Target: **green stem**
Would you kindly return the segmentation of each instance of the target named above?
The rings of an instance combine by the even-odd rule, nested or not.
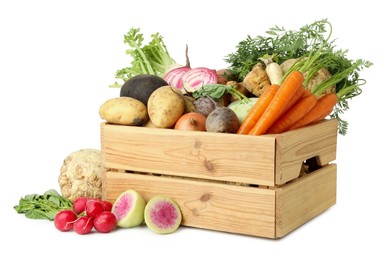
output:
[[[313,90],[311,91],[316,95],[317,95],[325,91],[332,86],[334,86],[349,75],[357,68],[363,64],[363,61],[361,60],[357,60],[353,65],[346,69],[334,75],[328,79],[315,86]]]

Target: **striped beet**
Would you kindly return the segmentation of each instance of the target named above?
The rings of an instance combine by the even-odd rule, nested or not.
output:
[[[188,66],[183,66],[171,70],[164,76],[164,80],[171,86],[180,89],[184,94],[185,92],[183,88],[182,78],[185,73],[191,70],[192,69]]]
[[[218,78],[216,70],[203,67],[197,67],[199,68],[194,68],[185,73],[182,78],[184,91],[191,93],[199,89],[204,85],[209,84],[216,84],[218,80]]]

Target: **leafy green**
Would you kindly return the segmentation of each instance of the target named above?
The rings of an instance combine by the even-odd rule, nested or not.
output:
[[[320,68],[324,67],[333,75],[330,80],[315,87],[313,92],[318,93],[326,89],[333,84],[336,86],[336,93],[339,99],[331,116],[338,119],[339,127],[339,133],[345,135],[347,131],[348,124],[345,120],[341,119],[341,115],[349,108],[348,101],[352,98],[362,93],[361,86],[367,82],[359,77],[359,73],[362,69],[367,68],[373,65],[370,61],[359,59],[357,61],[347,58],[348,50],[336,49],[335,40],[329,40],[332,32],[332,27],[326,18],[301,27],[299,30],[287,30],[283,27],[275,26],[266,31],[267,36],[259,36],[253,37],[249,36],[244,40],[238,43],[236,52],[228,54],[225,58],[225,61],[230,64],[231,73],[238,78],[238,81],[242,81],[246,74],[252,70],[253,66],[261,61],[261,58],[272,56],[280,64],[289,59],[294,58],[301,58],[305,57],[311,61],[310,63],[306,62],[302,59],[302,63],[297,63],[294,68],[300,67],[301,71],[307,73],[304,84],[306,84],[310,79]]]
[[[54,189],[50,189],[42,195],[36,194],[30,194],[23,197],[19,200],[19,204],[13,207],[17,213],[21,214],[25,214],[26,218],[37,219],[41,219],[54,220],[56,213],[61,210],[68,209],[72,209],[72,202],[62,196]]]
[[[208,96],[213,99],[216,100],[220,99],[226,93],[230,93],[228,94],[234,95],[240,99],[246,101],[249,99],[235,88],[231,86],[227,85],[219,84],[206,84],[194,92],[192,93],[192,97],[196,99],[201,97],[205,97]]]
[[[124,35],[124,43],[130,46],[126,53],[132,57],[131,66],[119,69],[115,74],[115,78],[123,81],[124,82],[136,75],[143,74],[149,74],[159,76],[164,76],[169,67],[176,64],[175,60],[170,55],[161,35],[157,33],[151,35],[151,41],[147,44],[144,45],[144,38],[139,28],[131,28],[128,33]],[[121,87],[122,84],[116,82],[109,87]]]
[[[266,36],[259,35],[254,37],[248,35],[246,39],[239,42],[234,53],[230,53],[225,57],[225,61],[229,64],[233,74],[241,81],[252,68],[256,64],[260,61],[261,58],[273,56],[276,62],[280,64],[289,59],[294,58],[298,58],[306,55],[312,50],[319,49],[322,44],[325,44],[324,49],[331,48],[333,42],[326,43],[323,33],[327,32],[326,28],[327,20],[321,20],[302,27],[298,30],[287,30],[283,27],[275,26],[266,31]]]

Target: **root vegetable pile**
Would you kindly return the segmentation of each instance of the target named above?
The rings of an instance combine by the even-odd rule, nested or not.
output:
[[[313,124],[327,118],[337,118],[339,125],[339,134],[347,134],[348,122],[340,117],[349,107],[348,101],[362,92],[360,87],[367,82],[359,77],[359,72],[371,66],[372,62],[361,59],[354,60],[347,58],[347,51],[336,49],[335,40],[331,40],[332,26],[326,18],[301,27],[299,30],[287,30],[280,26],[276,26],[267,30],[267,36],[250,37],[238,43],[236,52],[226,55],[225,61],[230,65],[226,68],[218,69],[203,67],[191,68],[188,56],[188,45],[186,49],[186,64],[175,66],[160,74],[143,72],[139,75],[128,75],[122,88],[126,87],[128,92],[128,83],[139,77],[160,77],[166,84],[157,88],[171,88],[173,94],[177,88],[182,95],[174,95],[170,97],[158,94],[159,90],[155,89],[152,93],[146,91],[152,87],[146,80],[140,83],[145,90],[143,99],[153,104],[148,105],[146,116],[147,121],[136,125],[146,127],[169,128],[179,130],[218,132],[255,135],[276,134]],[[230,117],[218,117],[216,124],[230,130],[226,131],[216,127],[203,128],[188,124],[184,127],[174,127],[183,115],[192,112],[200,113],[207,117],[218,107],[228,107],[239,117],[239,130],[226,119]],[[109,123],[118,123],[109,118],[102,116]],[[142,64],[144,57],[135,57]],[[99,111],[102,115],[106,108],[102,106]],[[182,105],[182,98],[186,101],[186,109]],[[135,124],[121,123],[127,126]]]
[[[125,36],[125,42],[131,47],[127,52],[133,59],[129,67],[116,71],[115,78],[124,82],[116,82],[110,87],[120,87],[120,94],[110,98],[99,107],[99,116],[108,123],[136,127],[170,129],[177,131],[197,131],[258,136],[269,134],[278,134],[314,124],[331,117],[338,120],[340,134],[346,134],[348,123],[339,116],[349,108],[349,101],[362,93],[361,87],[367,82],[358,75],[362,70],[370,67],[372,63],[362,59],[352,60],[347,57],[347,50],[336,50],[335,41],[330,39],[332,32],[332,25],[325,19],[301,27],[298,31],[285,30],[284,27],[276,26],[267,31],[267,36],[249,37],[239,43],[235,52],[227,55],[225,61],[230,65],[226,68],[217,69],[204,66],[191,67],[188,56],[188,47],[186,47],[186,65],[177,64],[170,55],[161,35],[156,33],[149,44],[143,45],[143,36],[138,29],[132,28]],[[61,190],[61,194],[51,189],[42,195],[34,194],[24,196],[14,208],[16,212],[32,219],[46,219],[54,222],[54,227],[63,232],[74,231],[78,234],[84,235],[96,231],[96,233],[108,233],[118,228],[127,229],[145,224],[153,231],[160,234],[172,233],[180,226],[182,219],[180,207],[174,200],[161,194],[146,200],[136,190],[127,190],[120,194],[113,203],[102,199],[102,176],[107,170],[102,163],[100,151],[92,149],[82,149],[71,154],[64,160],[58,180]]]

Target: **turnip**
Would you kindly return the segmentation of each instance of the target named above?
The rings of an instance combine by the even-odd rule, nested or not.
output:
[[[57,213],[54,219],[54,224],[57,229],[64,232],[71,230],[72,230],[75,220],[76,222],[77,217],[76,213],[74,211],[70,210],[62,210]]]
[[[253,97],[252,97],[248,99],[250,100],[240,100],[234,101],[228,105],[228,108],[232,109],[236,114],[238,117],[240,124],[242,123],[249,112],[258,99],[259,98]]]

